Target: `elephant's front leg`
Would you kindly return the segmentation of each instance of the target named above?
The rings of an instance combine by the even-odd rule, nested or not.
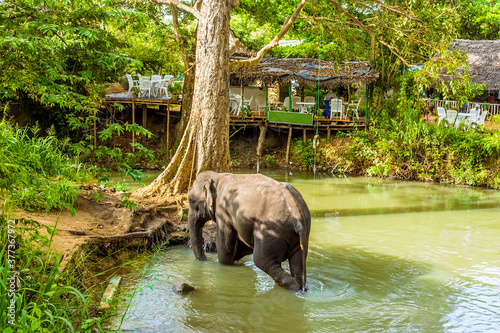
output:
[[[223,222],[218,222],[217,229],[217,241],[216,239],[218,257],[219,263],[229,265],[233,263],[235,259],[235,255],[237,242],[237,233],[235,229],[230,225]]]

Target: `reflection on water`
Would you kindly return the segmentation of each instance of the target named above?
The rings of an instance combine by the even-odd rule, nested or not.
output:
[[[216,265],[216,254],[208,254],[209,262],[197,261],[189,248],[178,246],[157,254],[137,258],[138,265],[145,268],[127,272],[123,284],[126,301],[122,305],[122,313],[126,306],[131,304],[123,319],[122,330],[142,332],[266,332],[497,332],[500,326],[500,205],[500,191],[363,178],[332,178],[324,175],[312,180],[309,174],[266,173],[279,181],[288,181],[301,192],[309,206],[313,216],[307,271],[309,292],[294,293],[276,286],[270,277],[256,268],[249,256],[234,266]],[[197,288],[189,295],[178,295],[171,290],[172,284],[186,281]],[[121,318],[114,318],[115,326]]]

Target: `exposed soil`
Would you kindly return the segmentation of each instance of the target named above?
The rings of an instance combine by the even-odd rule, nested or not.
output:
[[[83,245],[88,244],[108,248],[113,252],[119,244],[124,244],[128,247],[150,247],[169,239],[171,244],[179,244],[186,243],[188,239],[187,216],[187,196],[179,196],[157,199],[153,201],[141,201],[132,212],[122,204],[121,192],[116,192],[114,188],[100,188],[94,185],[87,185],[82,188],[83,192],[79,197],[75,208],[77,213],[73,216],[67,210],[60,212],[56,211],[40,213],[32,213],[24,211],[16,211],[15,217],[35,220],[43,225],[52,226],[57,225],[57,231],[52,242],[52,249],[63,255],[63,267],[67,265],[74,255]],[[104,195],[99,202],[91,195],[100,191]],[[47,233],[44,227],[39,229],[40,233]]]

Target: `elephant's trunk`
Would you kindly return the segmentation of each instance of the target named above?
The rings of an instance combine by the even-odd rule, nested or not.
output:
[[[194,254],[197,259],[202,261],[207,260],[204,250],[203,246],[203,242],[202,229],[206,221],[202,219],[198,218],[197,214],[190,209],[188,215],[188,219],[190,231],[191,244]]]

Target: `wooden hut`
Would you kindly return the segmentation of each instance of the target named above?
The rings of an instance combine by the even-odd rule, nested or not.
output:
[[[319,86],[327,90],[333,90],[342,86],[350,86],[354,84],[363,84],[367,86],[372,83],[378,78],[379,74],[373,70],[368,62],[357,60],[346,62],[336,63],[332,61],[320,60],[313,58],[264,58],[256,67],[243,68],[238,71],[231,74],[230,79],[231,86],[249,86],[253,84],[263,87],[268,87],[277,83],[281,85],[292,82],[296,82],[303,86]],[[311,124],[314,116],[310,114],[285,113],[277,111],[269,111],[265,114],[269,122],[274,122],[304,124]],[[289,102],[291,99],[291,89],[289,95]],[[291,103],[287,109],[291,110]]]

